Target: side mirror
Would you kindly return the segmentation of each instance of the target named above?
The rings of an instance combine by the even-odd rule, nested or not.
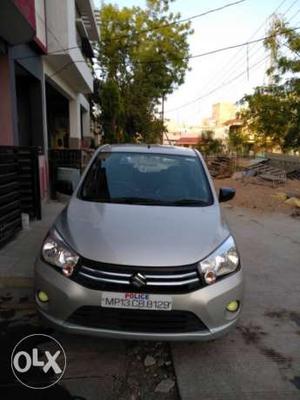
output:
[[[223,187],[225,188],[220,188],[219,195],[219,202],[226,202],[232,199],[235,195],[235,189],[227,187]]]

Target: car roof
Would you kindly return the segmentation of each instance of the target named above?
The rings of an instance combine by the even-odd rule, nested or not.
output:
[[[148,144],[117,144],[111,145],[107,144],[100,147],[98,151],[101,152],[126,152],[139,153],[160,154],[177,155],[192,156],[196,156],[195,150],[188,148],[181,147],[168,145]]]

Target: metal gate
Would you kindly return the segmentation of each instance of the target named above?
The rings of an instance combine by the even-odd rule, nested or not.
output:
[[[39,168],[39,149],[36,147],[17,147],[16,150],[18,159],[19,177],[18,181],[19,183],[19,187],[21,204],[21,208],[22,212],[27,213],[33,218],[41,219],[41,208],[40,191]]]
[[[21,213],[24,212],[29,214],[31,218],[41,219],[40,187],[39,178],[38,148],[5,146],[0,146],[0,247],[8,241],[14,236],[17,231],[21,229]]]

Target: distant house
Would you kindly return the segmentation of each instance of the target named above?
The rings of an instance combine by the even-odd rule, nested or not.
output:
[[[245,139],[244,144],[240,144],[239,152],[240,151],[241,152],[245,151],[248,152],[253,149],[253,146],[255,142],[254,137],[254,135],[249,132],[248,128],[240,117],[237,113],[236,118],[232,119],[230,119],[224,122],[224,126],[227,127],[229,137],[232,136],[234,137],[235,135],[240,136],[240,135]],[[239,146],[237,141],[236,146]],[[236,148],[237,152],[238,148]]]
[[[230,128],[228,129],[233,128],[238,128],[242,126],[243,126],[243,121],[239,118],[235,117],[237,118],[231,119],[230,119],[224,122],[224,126],[226,126]]]
[[[176,145],[179,146],[185,147],[192,148],[196,147],[199,142],[200,137],[186,137],[182,136],[179,140],[176,141]]]
[[[230,119],[231,119],[235,118],[237,110],[236,106],[233,103],[224,101],[212,105],[212,118],[215,122],[217,127],[218,126],[223,126],[224,123]]]
[[[172,132],[172,131],[170,132],[164,132],[163,135],[163,144],[166,145],[176,145],[176,143],[179,139],[181,136],[181,135],[180,131],[176,132]]]

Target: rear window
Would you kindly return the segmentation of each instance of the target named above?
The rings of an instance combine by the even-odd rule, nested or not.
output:
[[[100,152],[89,169],[80,191],[80,198],[87,201],[111,203],[178,206],[207,206],[213,204],[213,198],[206,174],[198,157],[175,155],[114,152]]]

